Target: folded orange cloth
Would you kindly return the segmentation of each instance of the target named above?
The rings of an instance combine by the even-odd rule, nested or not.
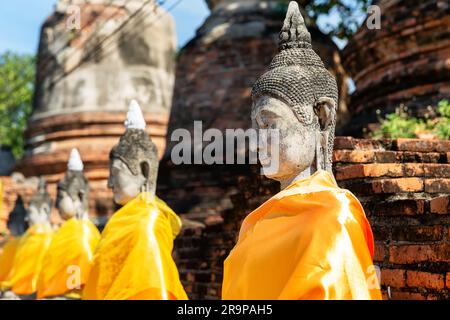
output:
[[[61,296],[74,290],[79,291],[85,284],[89,276],[93,261],[94,251],[100,239],[100,233],[94,224],[89,219],[78,219],[72,218],[64,223],[58,231],[54,235],[43,261],[43,267],[38,278],[37,289],[37,299],[54,296]]]
[[[25,234],[21,237],[10,274],[6,282],[13,292],[18,295],[29,295],[36,292],[37,282],[39,274],[42,268],[44,256],[50,244],[53,233],[51,226],[48,224],[35,224],[29,228]]]
[[[92,300],[151,300],[188,299],[180,281],[178,271],[172,257],[173,242],[181,227],[181,220],[161,199],[151,200],[148,194],[142,193],[115,213],[107,224],[103,232],[94,257],[94,264],[83,292],[83,299]]]
[[[372,231],[359,201],[348,191],[339,188],[331,174],[324,171],[319,171],[310,177],[297,181],[273,197],[246,217],[242,224],[237,244],[224,262],[224,275],[222,291],[222,299],[381,299],[378,280],[372,259],[374,247]]]
[[[13,237],[8,240],[4,246],[1,254],[0,255],[0,290],[3,286],[3,284],[8,278],[13,265],[14,257],[15,257],[20,240],[20,237]]]

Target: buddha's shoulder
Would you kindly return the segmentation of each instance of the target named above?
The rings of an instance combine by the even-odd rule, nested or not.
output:
[[[322,220],[336,220],[345,212],[349,215],[359,215],[364,214],[360,203],[356,197],[348,190],[335,187],[337,188],[325,188],[308,192],[303,192],[287,194],[278,198],[274,207],[280,209],[288,210],[295,213],[314,214],[320,214]]]

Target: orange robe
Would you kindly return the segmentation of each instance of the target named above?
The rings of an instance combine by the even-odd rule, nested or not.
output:
[[[17,250],[9,277],[7,281],[8,286],[16,295],[30,295],[36,291],[37,280],[43,264],[44,256],[50,244],[53,232],[51,226],[47,224],[35,224],[28,229],[26,233],[22,236],[19,244]]]
[[[270,199],[246,217],[242,224],[237,243],[225,261],[222,294],[223,299],[282,299],[286,300],[305,299],[329,300],[340,299],[381,299],[377,275],[373,262],[374,242],[372,232],[360,202],[348,191],[338,187],[332,175],[324,171],[319,171],[307,178],[297,181]]]
[[[5,282],[8,278],[13,265],[14,257],[15,257],[20,240],[20,237],[17,238],[13,237],[8,240],[3,248],[2,252],[0,255],[0,290],[5,286],[7,286]]]
[[[94,224],[88,219],[78,219],[72,218],[64,223],[58,231],[54,235],[49,248],[45,256],[42,270],[40,273],[37,285],[37,299],[54,296],[60,296],[69,293],[80,291],[87,281],[92,265],[94,252],[100,238],[100,233]],[[74,297],[78,297],[75,293]]]
[[[179,279],[178,271],[172,257],[173,242],[181,227],[181,221],[175,213],[161,200],[151,201],[146,193],[142,193],[115,213],[106,225],[94,256],[94,264],[83,292],[83,299],[88,300],[151,300],[188,299]]]

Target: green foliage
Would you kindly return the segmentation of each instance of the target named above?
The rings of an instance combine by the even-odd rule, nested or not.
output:
[[[373,0],[297,0],[300,6],[305,9],[309,17],[315,21],[322,16],[333,14],[337,16],[338,20],[336,25],[328,25],[327,27],[330,31],[330,36],[334,36],[340,39],[350,39],[357,30],[361,21],[360,22],[362,16],[366,15],[368,7],[372,4]],[[281,4],[286,12],[289,1],[291,0],[280,0],[280,6]]]
[[[35,57],[28,55],[22,55],[6,52],[0,56],[0,145],[11,146],[15,156],[19,157],[23,154],[24,140],[23,135],[28,118],[32,110],[32,100],[34,87],[35,73]]]
[[[444,140],[450,139],[450,102],[447,100],[443,100],[439,102],[437,109],[437,115],[431,107],[429,115],[427,113],[423,119],[410,116],[406,107],[401,107],[397,108],[395,113],[388,114],[384,119],[380,119],[380,128],[371,134],[372,138],[418,138],[425,135]],[[436,115],[433,118],[430,113]]]
[[[395,113],[393,113],[386,115],[386,118],[381,120],[381,124],[379,129],[373,133],[373,137],[376,138],[388,137],[389,138],[413,138],[416,136],[415,131],[417,126],[422,125],[419,119],[414,118],[409,116],[407,109],[403,107],[397,108]]]
[[[441,117],[438,119],[440,119],[437,123],[435,129],[435,131],[439,138],[449,140],[450,138],[450,102],[447,100],[442,100],[438,105],[438,111]]]

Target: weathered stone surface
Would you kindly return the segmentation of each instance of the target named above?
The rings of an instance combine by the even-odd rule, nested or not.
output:
[[[401,104],[405,105],[415,114],[422,115],[426,112],[429,105],[436,106],[438,101],[450,96],[450,34],[447,29],[450,24],[450,5],[448,1],[442,0],[380,0],[375,3],[381,7],[381,28],[369,30],[365,22],[360,29],[344,50],[344,64],[355,82],[357,90],[352,96],[351,103],[349,109],[352,114],[352,121],[345,133],[353,135],[362,133],[361,129],[371,123],[377,123],[376,109],[380,109],[382,115],[391,112]]]
[[[171,17],[161,8],[156,6],[154,1],[144,6],[142,12],[130,18],[143,5],[142,1],[122,1],[92,0],[86,1],[60,0],[56,7],[56,11],[45,22],[42,27],[38,56],[36,91],[32,120],[52,115],[91,111],[125,111],[131,99],[138,100],[145,111],[153,113],[169,113],[171,104],[174,76],[174,59],[176,47],[174,24]],[[72,12],[70,8],[71,3],[80,7],[81,32],[68,30],[67,24]],[[157,17],[159,23],[153,23]],[[115,31],[122,26],[119,33]]]

